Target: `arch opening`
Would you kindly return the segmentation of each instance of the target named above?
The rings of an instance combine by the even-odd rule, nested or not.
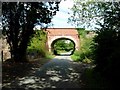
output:
[[[52,42],[51,47],[51,52],[52,50],[53,54],[58,55],[72,55],[73,54],[75,50],[75,46],[76,46],[74,41],[68,38],[59,38],[57,39],[56,39]]]

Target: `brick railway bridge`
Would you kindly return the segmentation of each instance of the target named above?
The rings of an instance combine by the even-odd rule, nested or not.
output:
[[[49,51],[52,51],[54,49],[53,46],[54,45],[56,41],[63,39],[69,40],[73,42],[74,44],[74,49],[77,50],[80,48],[80,40],[79,35],[76,29],[74,28],[48,28],[46,29],[47,35],[47,40],[46,44]]]

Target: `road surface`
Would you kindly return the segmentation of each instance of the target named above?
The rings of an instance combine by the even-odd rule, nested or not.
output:
[[[56,56],[56,57],[47,63],[42,66],[43,67],[37,68],[34,72],[34,74],[31,73],[31,74],[24,77],[18,78],[15,80],[14,80],[11,82],[6,86],[4,87],[17,88],[26,88],[24,89],[32,88],[34,89],[39,88],[37,89],[42,88],[81,88],[82,83],[80,79],[81,74],[84,70],[83,65],[77,62],[73,62],[71,58],[69,57],[71,56]]]

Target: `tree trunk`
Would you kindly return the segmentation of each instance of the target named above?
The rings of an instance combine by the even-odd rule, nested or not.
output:
[[[28,37],[27,34],[25,39],[24,36],[20,43],[20,44],[16,46],[18,47],[13,47],[13,53],[12,51],[13,60],[16,62],[27,62],[28,61],[26,57],[26,51],[27,53],[26,49],[27,51],[27,46],[29,39],[29,35]],[[17,44],[18,44],[18,43],[17,42]]]
[[[13,62],[27,62],[28,61],[26,57],[26,50],[24,47],[16,49],[11,53],[13,55],[11,55],[13,60],[15,61]]]
[[[27,62],[28,61],[26,57],[26,53],[24,52],[19,51],[17,54],[13,54],[15,55],[14,60],[16,62]]]

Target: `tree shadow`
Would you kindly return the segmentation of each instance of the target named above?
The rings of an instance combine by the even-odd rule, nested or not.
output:
[[[32,71],[31,74],[29,73],[28,75],[24,75],[24,77],[21,77],[15,78],[10,82],[6,83],[6,86],[4,83],[3,89],[6,88],[23,88],[27,89],[31,88],[32,89],[37,89],[35,88],[39,89],[54,88],[81,88],[82,82],[80,79],[81,75],[81,73],[83,73],[85,67],[83,67],[83,65],[77,63],[73,63],[72,61],[65,59],[59,60],[61,59],[56,59],[58,60],[54,60],[47,63],[40,68],[36,68],[38,69]],[[32,74],[32,72],[33,72],[35,73]]]
[[[10,60],[6,60],[6,61],[2,63],[2,86],[3,88],[7,86],[8,84],[8,86],[17,79],[20,78],[22,78],[29,75],[34,75],[34,71],[40,67],[43,66],[41,65],[49,61],[45,60],[43,61],[45,62],[41,62],[44,60],[40,59],[39,60],[35,60],[25,63],[16,63]]]

